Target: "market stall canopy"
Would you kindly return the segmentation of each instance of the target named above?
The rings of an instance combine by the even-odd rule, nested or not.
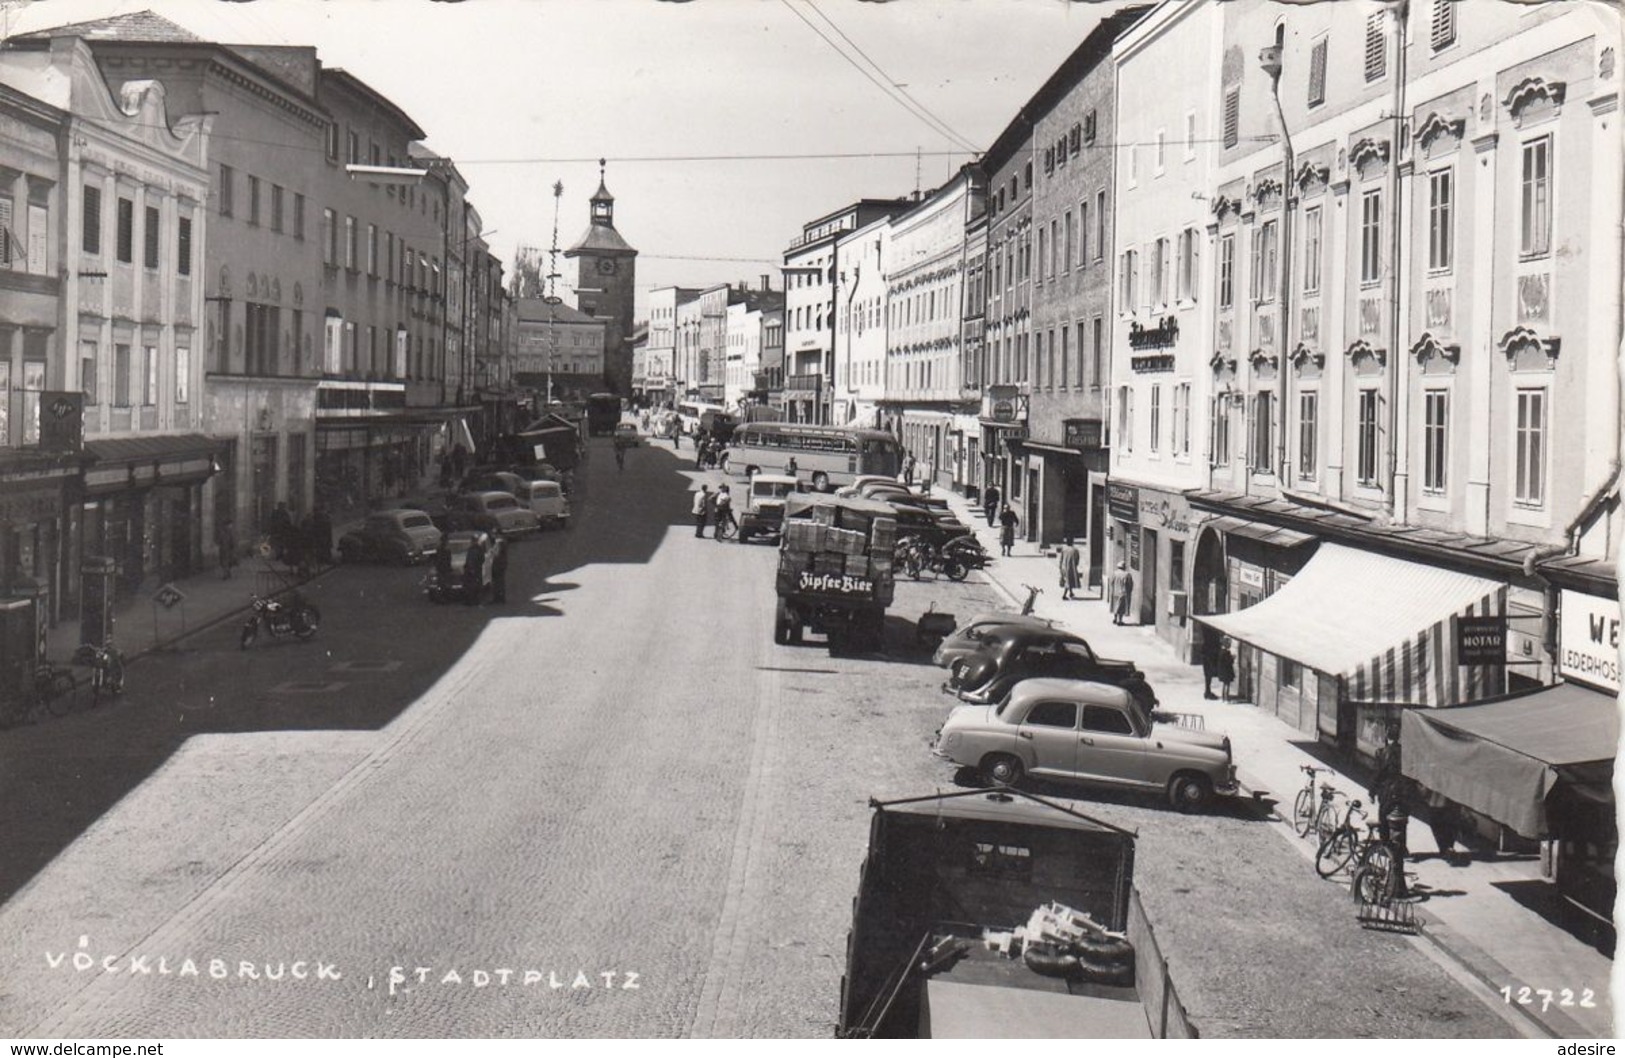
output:
[[[1615,697],[1574,684],[1562,684],[1534,693],[1483,704],[1436,710],[1405,710],[1402,721],[1403,771],[1421,784],[1534,840],[1548,835],[1546,800],[1560,781],[1579,783],[1606,795],[1619,735],[1618,703]]]
[[[1460,667],[1451,626],[1453,616],[1487,616],[1504,613],[1504,586],[1500,582],[1327,542],[1321,544],[1314,556],[1290,582],[1257,605],[1228,614],[1197,615],[1196,620],[1240,641],[1328,675],[1347,678],[1346,695],[1350,701],[1446,705],[1483,697],[1489,692],[1487,666]]]

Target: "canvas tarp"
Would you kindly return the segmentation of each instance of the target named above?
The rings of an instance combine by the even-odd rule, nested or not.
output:
[[[1530,694],[1476,705],[1443,709],[1405,710],[1402,720],[1403,771],[1425,787],[1505,825],[1527,838],[1536,839],[1549,835],[1546,805],[1548,795],[1564,779],[1599,777],[1615,756],[1620,724],[1617,700],[1612,696],[1574,684],[1563,684]]]

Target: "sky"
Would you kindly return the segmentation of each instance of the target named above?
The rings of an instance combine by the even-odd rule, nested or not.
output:
[[[558,240],[566,249],[587,229],[588,197],[598,188],[598,157],[605,157],[618,231],[637,250],[638,318],[651,287],[703,286],[770,276],[777,289],[783,250],[810,220],[861,197],[893,197],[936,186],[990,144],[1037,88],[1115,4],[1040,0],[466,0],[456,3],[410,0],[0,0],[4,20],[12,33],[152,9],[203,38],[229,43],[314,45],[325,65],[342,67],[392,99],[427,132],[426,145],[458,162],[495,253],[510,269],[517,247],[547,248],[553,240],[553,183],[563,181]],[[930,121],[898,102],[904,92],[932,116]]]

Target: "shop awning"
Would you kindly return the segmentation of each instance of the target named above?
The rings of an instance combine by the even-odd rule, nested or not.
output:
[[[1497,581],[1324,542],[1291,582],[1255,606],[1228,614],[1197,615],[1197,620],[1235,639],[1328,675],[1346,678],[1345,693],[1350,701],[1446,705],[1483,697],[1488,693],[1486,669],[1457,665],[1452,617],[1504,614],[1505,586]]]
[[[1313,535],[1261,522],[1257,522],[1229,516],[1221,516],[1202,523],[1204,528],[1244,537],[1274,546],[1288,548],[1300,546],[1316,539]]]
[[[1617,700],[1613,696],[1574,684],[1563,684],[1534,693],[1488,703],[1446,709],[1406,710],[1402,719],[1403,770],[1423,785],[1534,840],[1549,834],[1545,800],[1561,780],[1582,781],[1604,790],[1616,750],[1620,726]]]
[[[99,464],[172,461],[190,458],[207,458],[225,449],[227,442],[199,434],[178,434],[86,441],[84,449]]]

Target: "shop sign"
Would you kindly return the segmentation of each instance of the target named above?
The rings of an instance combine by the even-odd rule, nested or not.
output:
[[[1140,522],[1151,527],[1169,530],[1178,533],[1188,534],[1190,530],[1189,512],[1178,508],[1168,498],[1158,499],[1154,498],[1143,498],[1139,503]]]
[[[80,392],[46,392],[39,393],[40,407],[40,426],[39,443],[41,451],[75,453],[83,450],[83,410],[84,394]]]
[[[1175,368],[1175,356],[1171,354],[1154,354],[1132,357],[1130,362],[1132,371],[1143,373],[1172,372]]]
[[[1142,543],[1139,531],[1130,531],[1128,535],[1128,555],[1130,568],[1136,571],[1141,570]]]
[[[1619,663],[1621,610],[1619,601],[1563,589],[1560,599],[1559,642],[1559,671],[1561,675],[1616,693],[1620,690]]]
[[[1179,332],[1178,317],[1170,315],[1165,317],[1154,327],[1146,327],[1136,323],[1130,325],[1128,339],[1130,347],[1134,349],[1158,349],[1169,348],[1176,343]]]
[[[1028,405],[1027,398],[1016,386],[1001,385],[987,387],[983,400],[981,417],[991,422],[1004,423],[1026,423],[1028,416]]]
[[[1108,482],[1107,500],[1108,510],[1112,517],[1131,523],[1137,523],[1139,514],[1139,496],[1137,487],[1112,482]]]
[[[1250,588],[1262,592],[1265,586],[1264,571],[1259,567],[1242,564],[1236,566],[1236,574],[1235,579],[1238,586],[1245,588]]]
[[[1506,660],[1507,624],[1504,616],[1492,615],[1488,616],[1457,616],[1455,624],[1457,661],[1459,665],[1492,666],[1505,666]]]
[[[185,600],[186,596],[178,587],[171,583],[166,583],[157,590],[152,598],[154,603],[161,606],[167,610],[172,608],[179,603]]]
[[[1102,420],[1097,419],[1066,419],[1062,422],[1063,442],[1066,447],[1082,450],[1102,448],[1103,434]]]

